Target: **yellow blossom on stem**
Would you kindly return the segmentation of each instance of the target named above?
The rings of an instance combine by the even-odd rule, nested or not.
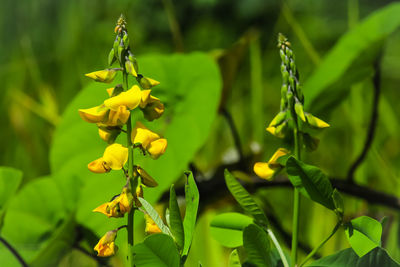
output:
[[[141,99],[141,92],[140,88],[136,85],[134,85],[128,91],[124,92],[123,92],[104,101],[104,105],[112,110],[113,110],[117,111],[120,106],[125,106],[130,110],[132,110],[139,106]]]
[[[111,83],[114,79],[116,75],[117,71],[121,70],[117,68],[111,68],[113,69],[108,69],[92,72],[84,75],[98,82],[109,83]]]
[[[94,209],[93,212],[99,212],[104,214],[109,217],[123,217],[125,213],[129,213],[131,209],[133,202],[134,198],[129,189],[126,185],[124,187],[120,195],[116,196],[112,201],[105,203]]]
[[[140,104],[140,107],[143,112],[145,119],[151,121],[160,117],[161,117],[164,112],[164,104],[157,98],[151,95],[150,94],[151,90],[143,90],[142,92],[142,96]]]
[[[289,151],[283,148],[279,148],[273,155],[268,162],[259,162],[255,163],[253,169],[257,176],[258,176],[263,179],[270,179],[278,172],[282,169],[282,165],[279,164],[278,159],[283,156],[288,155]]]
[[[106,257],[111,256],[115,254],[118,248],[115,244],[115,239],[117,235],[117,230],[114,230],[107,232],[99,241],[94,248],[95,251],[97,251],[97,256],[102,257]]]
[[[116,170],[120,170],[124,166],[128,159],[128,149],[120,144],[115,143],[108,146],[105,150],[103,157],[95,160],[88,164],[89,170],[95,173],[102,173],[109,172],[111,169]]]
[[[130,113],[126,106],[120,106],[115,110],[110,110],[108,118],[108,120],[103,123],[109,126],[121,126],[125,124],[126,124],[127,120],[129,119]]]
[[[157,134],[151,131],[147,128],[141,123],[137,122],[135,127],[132,131],[131,137],[132,143],[136,145],[140,144],[142,148],[148,152],[153,159],[156,159],[163,154],[164,154],[167,147],[167,140],[161,137]]]
[[[148,152],[153,159],[157,159],[158,158],[163,154],[164,154],[167,147],[167,140],[163,138],[161,138],[150,143],[147,149]]]

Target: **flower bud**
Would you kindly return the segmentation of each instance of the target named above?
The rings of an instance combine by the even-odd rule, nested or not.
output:
[[[274,126],[276,126],[282,123],[286,118],[287,113],[286,111],[282,112],[282,111],[280,112],[275,116],[271,122],[270,121],[269,127]]]
[[[136,85],[134,85],[128,91],[124,92],[122,92],[118,95],[110,98],[104,101],[104,105],[109,108],[116,111],[118,110],[119,106],[125,106],[129,109],[132,110],[137,107],[140,103],[141,99],[141,92],[140,88]]]
[[[158,186],[158,184],[144,169],[139,166],[136,166],[136,170],[141,178],[141,180],[144,185],[148,187],[154,187]]]
[[[257,176],[258,176],[263,179],[267,180],[273,178],[283,167],[279,162],[278,164],[278,159],[283,156],[287,155],[290,152],[284,148],[279,148],[273,155],[268,162],[259,162],[255,163],[253,169]]]
[[[94,80],[95,81],[105,83],[111,83],[114,79],[118,70],[121,70],[117,68],[111,68],[113,69],[108,69],[92,72],[84,75]]]
[[[129,45],[129,38],[127,34],[124,34],[123,39],[124,48],[127,49],[128,49]]]
[[[120,84],[119,84],[114,87],[115,88],[110,88],[106,89],[107,93],[108,93],[109,97],[113,97],[118,95],[122,92],[124,91],[123,86]]]
[[[142,123],[138,121],[137,120],[136,125],[132,131],[131,138],[133,144],[141,144],[141,146],[146,150],[150,143],[160,138],[159,135],[151,131],[142,124]]]
[[[309,113],[305,113],[305,116],[308,124],[312,127],[320,129],[326,128],[331,126],[330,125],[322,120],[316,117]]]
[[[112,48],[109,53],[108,58],[108,65],[111,66],[115,61],[116,60],[115,53],[114,49]]]
[[[133,64],[130,60],[126,60],[125,63],[125,67],[126,71],[135,77],[139,76],[138,75],[135,68]]]
[[[147,77],[141,76],[143,75],[138,75],[137,80],[143,89],[150,89],[155,86],[159,84],[161,83],[153,79]]]
[[[98,129],[100,138],[110,144],[114,143],[115,140],[121,132],[121,128],[117,127],[113,127],[101,126],[98,125],[99,128]]]
[[[295,111],[298,116],[302,121],[306,122],[306,119],[304,114],[303,105],[296,99],[295,107]]]

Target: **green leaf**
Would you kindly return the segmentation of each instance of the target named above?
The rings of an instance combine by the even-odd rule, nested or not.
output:
[[[341,195],[337,189],[334,189],[332,194],[332,198],[334,203],[335,208],[335,212],[339,215],[338,216],[342,217],[344,213],[344,204],[343,199]]]
[[[22,180],[22,172],[16,169],[10,167],[6,167],[0,166],[0,231],[2,230],[1,229],[7,204],[9,199],[10,199],[17,190]]]
[[[247,254],[248,261],[256,266],[263,267],[268,266],[272,266],[272,262],[270,256],[270,251],[271,247],[269,238],[266,232],[260,227],[254,224],[250,224],[244,229],[243,234],[243,244]]]
[[[2,235],[21,255],[28,263],[44,266],[39,263],[47,263],[44,265],[54,265],[60,260],[64,252],[72,246],[75,236],[73,215],[67,211],[66,206],[60,192],[62,191],[58,186],[53,178],[39,178],[27,184],[15,195],[10,199],[4,219],[4,224],[2,230]],[[8,262],[3,257],[11,257],[6,253],[0,252],[0,262]]]
[[[229,259],[229,265],[227,266],[232,267],[241,267],[241,265],[239,255],[237,249],[234,249],[231,253]]]
[[[166,234],[172,236],[172,234],[169,228],[166,226],[157,212],[152,206],[151,204],[144,199],[140,197],[138,197],[139,200],[142,205],[142,207],[151,218],[156,224],[161,231]]]
[[[306,164],[298,160],[291,156],[287,161],[286,165],[286,169],[290,180],[294,186],[298,188],[303,195],[320,204],[328,208],[334,211],[335,207],[332,196],[333,190],[332,186],[329,180],[323,172],[318,168],[314,166]]]
[[[382,226],[381,223],[367,216],[362,216],[357,218],[350,221],[347,225],[345,232],[351,246],[358,256],[362,257],[363,256],[376,247],[382,246],[381,245]]]
[[[196,222],[199,202],[199,192],[197,187],[192,172],[186,172],[187,179],[187,183],[185,185],[185,192],[186,210],[184,219],[183,223],[184,229],[184,245],[182,253],[183,256],[187,256],[188,252],[189,252],[193,237],[195,229]]]
[[[134,246],[134,258],[135,266],[140,267],[180,267],[180,259],[178,251],[173,240],[170,236],[163,234],[152,234],[145,239],[143,243],[140,243]]]
[[[264,226],[268,226],[268,220],[266,216],[250,195],[244,188],[226,168],[225,171],[225,181],[228,188],[231,193],[236,200],[243,209],[255,219],[256,223]]]
[[[172,234],[174,237],[179,249],[182,249],[184,245],[184,232],[182,220],[181,215],[174,188],[174,185],[171,185],[170,191],[169,208],[169,225],[171,229]]]
[[[210,232],[213,237],[224,246],[232,248],[242,246],[243,244],[243,229],[254,222],[252,218],[242,214],[233,212],[231,213],[225,213],[215,216],[212,220],[210,224]]]
[[[321,63],[318,68],[306,82],[304,85],[304,92],[307,92],[308,105],[313,111],[317,113],[328,110],[332,110],[332,106],[339,102],[342,98],[348,94],[349,86],[366,78],[372,75],[373,70],[372,65],[376,59],[388,35],[400,27],[400,3],[393,3],[373,13],[340,38]]]
[[[221,90],[221,83],[219,71],[215,62],[207,55],[203,53],[192,53],[190,54],[160,55],[149,55],[138,58],[141,72],[146,76],[160,81],[160,85],[153,88],[152,95],[161,99],[165,106],[165,113],[161,118],[152,122],[145,122],[140,110],[134,110],[134,120],[141,120],[147,127],[165,137],[168,141],[168,147],[164,155],[155,160],[142,156],[139,151],[135,151],[135,164],[141,166],[160,184],[157,188],[145,189],[146,200],[153,203],[167,190],[173,182],[179,178],[195,154],[204,143],[208,137],[217,112]],[[77,208],[77,221],[100,235],[112,228],[120,225],[118,220],[110,220],[101,214],[94,214],[89,212],[100,204],[110,200],[115,195],[121,191],[123,173],[119,171],[113,171],[107,174],[94,174],[88,171],[87,164],[102,156],[107,144],[98,137],[98,131],[96,125],[87,123],[81,119],[77,109],[93,107],[102,103],[108,96],[105,90],[113,85],[90,82],[89,86],[83,88],[66,109],[55,132],[50,154],[51,169],[57,179],[70,179],[74,176],[78,178],[80,186],[69,185],[65,190],[77,192],[80,197],[73,203]],[[116,141],[126,146],[126,136],[122,133]],[[137,82],[131,76],[128,84],[132,85]],[[123,83],[116,79],[115,83]]]
[[[340,251],[332,255],[323,258],[314,262],[306,266],[313,267],[376,267],[380,266],[389,267],[396,267],[400,266],[400,265],[391,258],[388,254],[384,248],[377,247],[361,258],[350,248]]]

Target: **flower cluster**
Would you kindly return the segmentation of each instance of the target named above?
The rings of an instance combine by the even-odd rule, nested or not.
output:
[[[140,109],[143,113],[144,120],[152,121],[159,118],[164,113],[164,105],[157,97],[153,96],[151,88],[159,84],[156,80],[146,77],[139,73],[138,64],[129,47],[129,39],[125,21],[121,15],[115,29],[116,37],[113,47],[109,54],[108,62],[111,67],[115,62],[119,62],[120,68],[110,68],[85,74],[96,82],[107,83],[112,83],[118,72],[122,72],[124,84],[118,84],[113,87],[106,89],[109,97],[97,106],[78,110],[81,117],[85,122],[96,124],[100,138],[109,143],[102,156],[88,164],[88,169],[94,173],[105,173],[115,170],[122,170],[126,180],[119,194],[115,196],[109,201],[97,207],[92,211],[102,213],[108,217],[124,217],[124,215],[141,206],[138,197],[143,197],[143,186],[153,187],[159,184],[141,167],[133,164],[133,149],[140,149],[144,155],[148,154],[153,159],[158,159],[166,150],[168,141],[145,127],[141,122],[137,121],[132,130],[132,118],[131,114],[134,109]],[[117,249],[115,242],[118,230],[128,226],[124,226],[106,233],[94,248],[101,257],[114,255]],[[115,142],[121,133],[127,133],[127,146]],[[136,78],[137,84],[128,88],[128,74]],[[128,161],[128,170],[124,169]]]
[[[307,147],[314,150],[320,141],[316,138],[311,136],[309,132],[315,129],[321,129],[329,127],[329,124],[307,112],[304,111],[304,98],[299,80],[299,74],[296,66],[294,54],[286,37],[279,33],[278,44],[278,48],[280,49],[282,81],[280,111],[272,120],[266,129],[271,134],[279,138],[285,138],[292,129],[296,129]],[[285,149],[279,148],[268,162],[257,162],[254,166],[254,172],[261,178],[266,179],[270,179],[282,169],[283,165],[278,162],[278,158],[290,153]]]

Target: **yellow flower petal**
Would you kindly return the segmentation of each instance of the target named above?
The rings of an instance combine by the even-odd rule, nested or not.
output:
[[[104,105],[109,108],[116,111],[117,110],[119,106],[125,106],[129,109],[131,110],[135,108],[140,104],[141,98],[141,92],[140,88],[136,85],[134,85],[128,91],[124,92],[121,93],[104,101]]]
[[[274,175],[276,171],[276,169],[271,169],[268,163],[264,162],[258,162],[254,165],[253,169],[256,175],[263,179],[267,179],[265,180],[271,179]]]
[[[287,149],[283,148],[279,148],[273,155],[268,162],[268,163],[270,166],[271,167],[278,167],[281,165],[276,161],[281,157],[286,155],[290,152]],[[279,166],[276,166],[277,165]]]
[[[161,83],[153,79],[139,75],[137,79],[138,79],[139,83],[143,89],[150,89],[155,86],[160,84]]]
[[[164,154],[167,147],[167,140],[163,138],[159,139],[158,139],[150,143],[149,147],[147,149],[153,159],[156,159],[163,154]]]
[[[106,203],[105,203],[99,206],[93,210],[93,212],[97,212],[102,213],[110,217],[109,214],[109,210],[108,205],[109,207],[109,202],[108,202]]]
[[[97,123],[102,122],[105,120],[106,120],[109,109],[107,108],[103,105],[100,105],[95,107],[87,109],[79,109],[79,113],[82,119],[90,123]]]
[[[111,145],[110,145],[106,148],[104,153],[103,155],[103,159],[105,163],[105,165],[114,170],[118,170],[122,168],[125,164],[127,162],[128,156],[128,148],[125,147],[120,144],[115,143]]]
[[[116,253],[117,247],[115,244],[115,239],[117,235],[117,231],[113,230],[106,233],[99,241],[94,248],[95,251],[97,251],[99,257],[106,257],[114,255]]]
[[[152,219],[148,214],[145,214],[144,216],[146,224],[145,228],[145,232],[148,234],[161,233],[161,231],[154,221]]]
[[[100,158],[95,160],[88,164],[88,168],[91,172],[98,173],[105,173],[110,171],[111,170],[105,163],[103,158],[102,157]]]
[[[111,83],[114,79],[116,75],[116,74],[119,69],[107,69],[103,70],[92,72],[84,75],[98,82],[109,83]]]
[[[150,99],[150,96],[151,90],[142,90],[141,93],[141,97],[140,108],[144,108],[148,103]]]
[[[108,120],[103,123],[109,126],[121,126],[125,124],[129,118],[130,114],[130,111],[128,110],[126,106],[120,106],[116,109],[118,110],[110,110],[108,118]]]
[[[144,149],[148,149],[147,148],[151,142],[156,140],[160,138],[157,134],[151,131],[142,124],[142,123],[138,121],[137,120],[136,125],[132,131],[131,138],[133,144],[135,144],[140,143]]]

